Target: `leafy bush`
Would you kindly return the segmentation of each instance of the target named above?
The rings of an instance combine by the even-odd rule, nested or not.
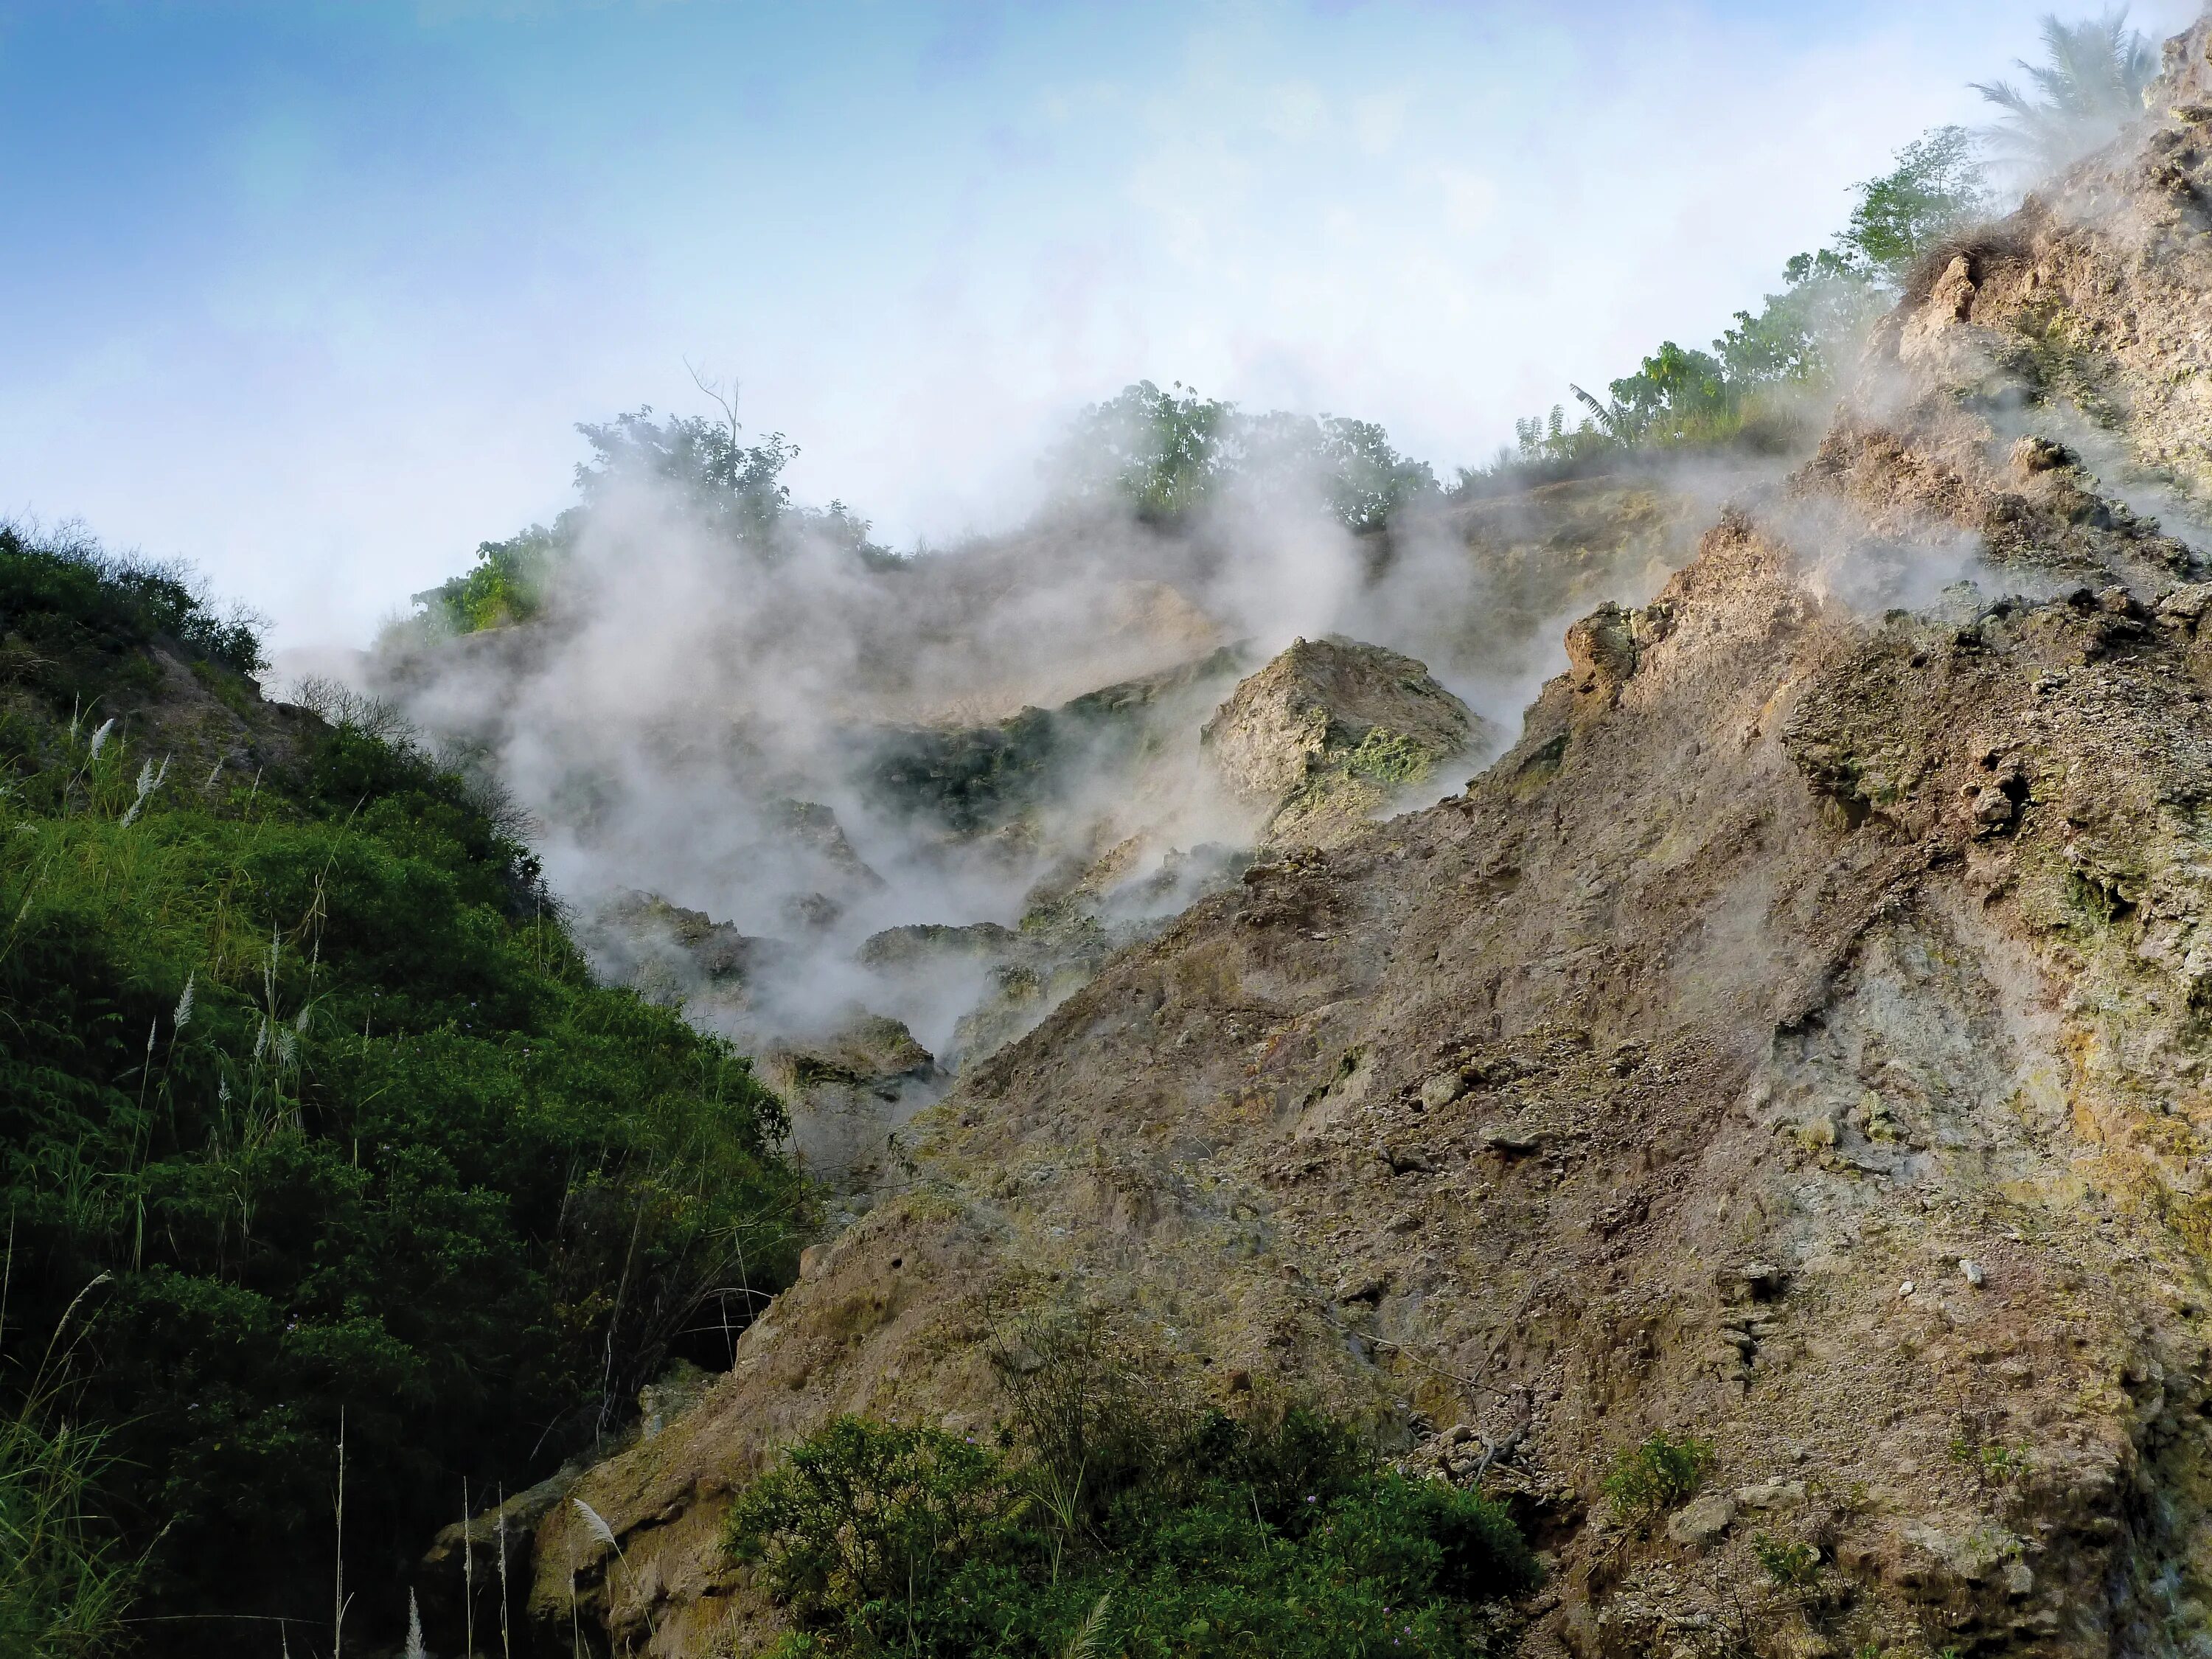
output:
[[[0,1197],[14,1218],[10,1328],[41,1329],[95,1273],[112,1276],[82,1348],[76,1419],[105,1426],[107,1505],[126,1550],[148,1547],[149,1615],[192,1614],[167,1646],[228,1648],[238,1632],[204,1613],[319,1616],[333,1563],[331,1488],[341,1414],[348,1439],[347,1571],[368,1629],[404,1613],[403,1575],[470,1482],[518,1489],[611,1428],[672,1351],[706,1358],[792,1271],[804,1188],[778,1152],[784,1117],[741,1058],[665,1011],[593,983],[520,846],[502,833],[469,786],[370,720],[328,726],[253,709],[273,760],[261,776],[168,768],[137,743],[65,718],[49,681],[19,675],[0,700],[23,731],[0,808]],[[8,617],[52,638],[131,611],[92,564],[19,545],[9,552],[59,568],[39,586],[50,610]],[[0,1399],[33,1387],[0,1350]]]
[[[1024,1341],[1006,1376],[1014,1419],[994,1448],[935,1431],[840,1419],[795,1449],[738,1498],[725,1531],[732,1554],[760,1564],[767,1589],[794,1619],[787,1653],[1055,1656],[1076,1649],[1133,1655],[1468,1655],[1483,1650],[1482,1606],[1534,1583],[1534,1559],[1504,1510],[1476,1495],[1388,1472],[1350,1426],[1279,1402],[1236,1416],[1184,1402],[1160,1368],[1081,1327]]]
[[[1276,495],[1316,490],[1329,514],[1353,532],[1381,530],[1403,507],[1437,488],[1429,466],[1396,453],[1381,425],[1326,414],[1316,418],[1277,410],[1249,416],[1231,403],[1205,398],[1177,381],[1168,392],[1143,380],[1085,410],[1049,466],[1060,487],[1072,499],[1127,507],[1148,522],[1173,522],[1194,514],[1237,485]]]
[[[1716,1459],[1711,1443],[1688,1436],[1677,1439],[1662,1432],[1653,1434],[1638,1447],[1620,1450],[1602,1486],[1617,1516],[1626,1522],[1641,1524],[1686,1501],[1699,1491]]]
[[[533,618],[542,608],[547,581],[562,550],[562,539],[544,526],[534,526],[507,541],[480,543],[474,568],[414,597],[416,604],[425,607],[453,633],[468,633]]]
[[[1821,1557],[1818,1549],[1809,1543],[1800,1541],[1784,1542],[1763,1533],[1754,1536],[1751,1546],[1753,1556],[1775,1587],[1784,1589],[1805,1589],[1814,1584],[1819,1577]]]
[[[574,471],[580,504],[559,514],[551,527],[534,526],[507,540],[479,544],[475,566],[463,574],[412,597],[422,617],[447,632],[465,634],[532,618],[542,613],[560,568],[571,557],[593,514],[623,488],[645,485],[682,504],[694,520],[734,550],[753,557],[776,557],[797,538],[807,537],[842,549],[866,562],[883,562],[891,556],[870,540],[871,526],[838,501],[819,510],[795,505],[782,475],[800,449],[779,431],[745,444],[731,404],[723,420],[655,415],[650,405],[576,427],[592,453]]]
[[[951,1435],[924,1428],[882,1427],[848,1415],[836,1420],[749,1488],[728,1522],[732,1549],[740,1558],[764,1562],[771,1593],[805,1625],[874,1628],[914,1600],[933,1601],[952,1578],[971,1567],[1018,1559],[1031,1540],[1021,1526],[1026,1509],[1000,1457]]]
[[[89,704],[118,678],[139,690],[149,689],[156,678],[143,649],[165,637],[186,653],[241,673],[255,673],[264,666],[260,618],[240,608],[220,613],[184,568],[114,556],[80,534],[42,538],[20,527],[0,521],[0,684],[16,683],[64,707]]]

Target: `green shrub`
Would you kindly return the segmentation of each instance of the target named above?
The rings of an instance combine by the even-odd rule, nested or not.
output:
[[[1689,1437],[1675,1439],[1662,1432],[1653,1434],[1638,1447],[1619,1451],[1602,1486],[1618,1518],[1639,1524],[1683,1503],[1699,1491],[1716,1459],[1711,1443]]]
[[[240,609],[221,614],[185,568],[112,556],[82,536],[44,539],[0,521],[0,685],[14,680],[62,704],[93,702],[118,677],[146,688],[155,678],[140,653],[144,647],[166,638],[187,654],[239,673],[254,673],[264,666],[260,618]]]
[[[733,1555],[762,1564],[769,1591],[794,1619],[787,1655],[1060,1656],[1076,1650],[1150,1656],[1468,1655],[1484,1650],[1483,1606],[1534,1583],[1534,1558],[1504,1510],[1478,1496],[1384,1470],[1355,1429],[1300,1408],[1261,1405],[1243,1417],[1189,1407],[1156,1369],[1079,1327],[1024,1340],[1006,1445],[989,1448],[941,1432],[839,1419],[791,1453],[739,1498],[725,1534]]]
[[[1000,1457],[965,1440],[933,1429],[882,1426],[848,1415],[836,1419],[748,1488],[729,1517],[726,1534],[738,1558],[763,1563],[771,1594],[808,1626],[838,1625],[866,1631],[898,1621],[896,1609],[935,1600],[949,1582],[966,1572],[1020,1559],[1038,1540],[1023,1524],[1027,1509]]]
[[[1801,1541],[1782,1542],[1763,1533],[1753,1538],[1751,1551],[1776,1588],[1786,1589],[1803,1589],[1813,1584],[1819,1576],[1820,1553],[1813,1545]]]

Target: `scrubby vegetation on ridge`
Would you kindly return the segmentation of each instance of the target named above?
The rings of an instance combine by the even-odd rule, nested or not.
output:
[[[775,557],[799,537],[823,538],[864,560],[881,562],[891,556],[869,539],[871,526],[837,501],[819,510],[795,505],[781,475],[800,450],[780,431],[745,444],[732,405],[726,405],[725,420],[671,415],[656,420],[651,406],[577,426],[592,456],[574,469],[579,502],[559,514],[551,526],[534,526],[504,541],[480,543],[471,569],[413,598],[428,620],[452,633],[463,634],[532,618],[544,608],[547,583],[558,565],[572,553],[591,516],[621,485],[644,480],[674,494],[700,526],[757,556]]]
[[[1466,1656],[1489,1650],[1486,1607],[1536,1582],[1535,1560],[1503,1508],[1469,1492],[1393,1473],[1356,1427],[1280,1399],[1252,1400],[1237,1413],[1198,1401],[1163,1364],[1090,1323],[1032,1322],[994,1354],[1012,1413],[991,1444],[937,1430],[837,1418],[746,1489],[728,1517],[724,1538],[734,1556],[757,1563],[770,1595],[794,1621],[779,1654],[933,1656],[1270,1655],[1274,1659],[1396,1655]]]
[[[342,1420],[346,1441],[345,1571],[364,1637],[404,1618],[405,1577],[429,1534],[459,1511],[463,1490],[518,1489],[619,1426],[636,1391],[674,1352],[726,1363],[727,1335],[790,1276],[805,1194],[780,1152],[782,1109],[732,1049],[630,994],[595,986],[538,883],[534,862],[473,789],[363,706],[340,702],[326,720],[265,706],[241,673],[259,650],[170,574],[0,530],[0,1193],[9,1236],[0,1401],[32,1414],[21,1436],[0,1437],[0,1512],[27,1490],[64,1492],[77,1559],[145,1560],[137,1617],[168,1652],[234,1650],[242,1613],[328,1623],[335,1548],[332,1489]],[[37,1463],[66,1419],[104,1436],[99,1465]],[[14,1538],[0,1539],[0,1622],[11,1582],[33,1570]],[[70,1328],[65,1387],[40,1368],[50,1334]]]
[[[1709,353],[1665,341],[1632,374],[1609,382],[1606,400],[1571,386],[1583,415],[1571,425],[1566,406],[1516,422],[1516,442],[1483,469],[1462,469],[1455,494],[1474,495],[1535,476],[1568,472],[1634,452],[1734,445],[1778,452],[1802,441],[1808,416],[1828,397],[1873,322],[1896,303],[1916,267],[1952,236],[1997,210],[2001,198],[1990,185],[1987,157],[2031,184],[2110,138],[2125,121],[2141,114],[2156,70],[2156,53],[2118,7],[2072,25],[2048,15],[2041,21],[2045,63],[2021,64],[2033,93],[2002,82],[1974,88],[2005,113],[1994,126],[1978,131],[1954,125],[1933,130],[1899,149],[1892,172],[1856,185],[1850,220],[1825,248],[1789,259],[1782,291],[1766,295],[1759,313],[1739,312]]]
[[[1516,422],[1516,442],[1441,487],[1431,465],[1397,452],[1382,425],[1352,417],[1249,411],[1182,384],[1139,380],[1082,410],[1045,462],[1049,514],[1110,509],[1156,526],[1185,523],[1231,495],[1314,507],[1355,533],[1376,533],[1419,504],[1477,498],[1669,453],[1720,450],[1784,454],[1808,443],[1869,327],[1899,300],[1916,267],[1948,240],[2000,210],[1990,164],[2033,180],[2106,139],[2142,108],[2156,56],[2119,8],[2077,24],[2043,19],[2046,63],[2022,65],[2032,92],[2001,82],[1976,87],[2003,115],[1989,129],[1941,126],[1900,148],[1891,172],[1854,185],[1850,218],[1826,247],[1787,260],[1781,289],[1735,318],[1707,351],[1666,340],[1599,396],[1572,385],[1575,402]],[[756,556],[774,556],[802,536],[821,538],[878,566],[903,562],[869,539],[872,526],[838,501],[820,510],[795,505],[782,475],[799,449],[780,430],[745,443],[732,396],[702,383],[720,417],[655,416],[650,406],[578,428],[592,453],[576,470],[579,504],[506,540],[481,543],[471,569],[415,597],[424,621],[459,634],[531,618],[543,609],[550,575],[574,549],[591,516],[626,481],[647,480],[682,501],[696,522]]]
[[[1664,341],[1632,374],[1610,382],[1606,400],[1574,386],[1584,416],[1571,426],[1564,406],[1516,423],[1517,447],[1500,453],[1489,470],[1462,472],[1460,493],[1480,493],[1490,478],[1572,468],[1639,449],[1670,449],[1729,444],[1781,451],[1802,441],[1808,413],[1826,396],[1872,323],[1893,305],[1911,268],[1947,234],[1990,210],[1974,135],[1956,126],[1936,130],[1903,148],[1890,173],[1858,185],[1850,220],[1826,248],[1787,261],[1783,291],[1766,295],[1759,313],[1740,312],[1708,353]]]

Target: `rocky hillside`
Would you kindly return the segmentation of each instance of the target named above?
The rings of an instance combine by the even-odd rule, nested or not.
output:
[[[997,1410],[979,1340],[991,1307],[1079,1300],[1139,1321],[1225,1395],[1273,1377],[1395,1415],[1408,1463],[1509,1496],[1552,1569],[1522,1613],[1528,1653],[2198,1654],[2212,1626],[2212,1205],[2206,1011],[2212,991],[2212,750],[2203,711],[2212,659],[2193,508],[2212,493],[2212,58],[2203,24],[2172,46],[2154,118],[2002,224],[1941,252],[1880,333],[1819,455],[1783,486],[1741,497],[1654,599],[1578,622],[1516,746],[1456,799],[1363,833],[1272,856],[1104,970],[921,1119],[903,1185],[808,1262],[697,1408],[583,1480],[623,1557],[556,1510],[538,1535],[538,1606],[565,1620],[571,1594],[627,1650],[690,1654],[774,1625],[716,1540],[728,1498],[786,1443],[839,1410],[980,1426]],[[1615,1456],[1658,1430],[1711,1442],[1713,1466],[1656,1523],[1635,1525],[1601,1493]]]

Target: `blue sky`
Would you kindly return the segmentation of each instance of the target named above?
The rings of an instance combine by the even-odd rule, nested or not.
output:
[[[1419,0],[1092,5],[706,0],[0,1],[0,514],[78,520],[113,544],[185,556],[276,618],[280,647],[358,641],[408,593],[465,564],[475,544],[558,510],[580,447],[570,423],[633,406],[703,409],[685,364],[742,380],[744,417],[799,441],[798,493],[849,501],[901,546],[1006,524],[1031,501],[1037,457],[1073,410],[1135,378],[1182,379],[1215,396],[1381,419],[1404,447],[1448,471],[1510,440],[1512,419],[1624,371],[1663,336],[1702,343],[1843,219],[1850,187],[1928,125],[1979,117],[1966,83],[2032,52],[2037,6],[1984,0],[1472,4]],[[2181,27],[2195,0],[2135,6],[2154,34]]]

